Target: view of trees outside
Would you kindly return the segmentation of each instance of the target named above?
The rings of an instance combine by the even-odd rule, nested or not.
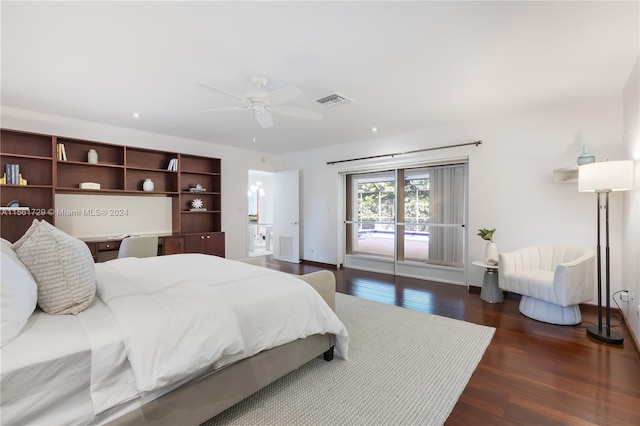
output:
[[[395,218],[395,183],[393,179],[389,181],[364,182],[358,184],[358,204],[357,209],[359,222],[394,222]],[[393,223],[387,225],[381,224],[377,226],[373,223],[363,223],[361,229],[393,229]]]
[[[429,210],[429,177],[414,179],[411,178],[405,179],[405,198],[404,202],[405,210],[405,232],[428,232],[428,223],[430,219]]]
[[[380,182],[364,182],[358,184],[358,222],[395,222],[395,182],[391,180]],[[405,212],[406,231],[415,232],[427,232],[429,217],[429,178],[405,179],[405,188],[404,206]],[[376,229],[393,229],[393,224],[377,224]],[[363,223],[361,229],[374,229],[373,223]]]

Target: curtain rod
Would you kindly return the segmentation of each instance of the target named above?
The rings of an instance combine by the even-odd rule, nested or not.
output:
[[[392,157],[400,155],[404,155],[421,152],[443,149],[465,146],[472,145],[478,146],[482,144],[482,140],[477,140],[477,141],[465,143],[444,146],[428,148],[416,150],[402,152],[396,153],[371,156],[349,159],[343,160],[331,161],[327,162],[327,165],[331,165],[339,163],[343,163],[347,162],[363,160],[380,158],[387,157]]]

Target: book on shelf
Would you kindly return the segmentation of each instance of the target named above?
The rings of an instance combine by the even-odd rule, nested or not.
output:
[[[167,169],[169,171],[177,171],[177,158],[172,158],[169,162]]]
[[[60,161],[66,161],[66,152],[63,143],[57,143],[56,150],[57,148],[57,160]]]
[[[6,179],[6,184],[10,184],[17,185],[21,182],[20,181],[19,164],[9,164],[9,163],[5,165]]]

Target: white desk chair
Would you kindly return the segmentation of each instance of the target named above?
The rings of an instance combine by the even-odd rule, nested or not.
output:
[[[118,254],[118,258],[133,257],[141,258],[157,256],[158,250],[158,236],[141,236],[139,237],[130,237],[124,238],[121,242]]]

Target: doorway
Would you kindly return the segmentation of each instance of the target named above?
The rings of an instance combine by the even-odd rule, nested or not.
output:
[[[248,203],[247,234],[247,248],[249,257],[255,257],[269,255],[273,254],[273,208],[274,180],[272,172],[248,170],[248,180],[247,197]]]

